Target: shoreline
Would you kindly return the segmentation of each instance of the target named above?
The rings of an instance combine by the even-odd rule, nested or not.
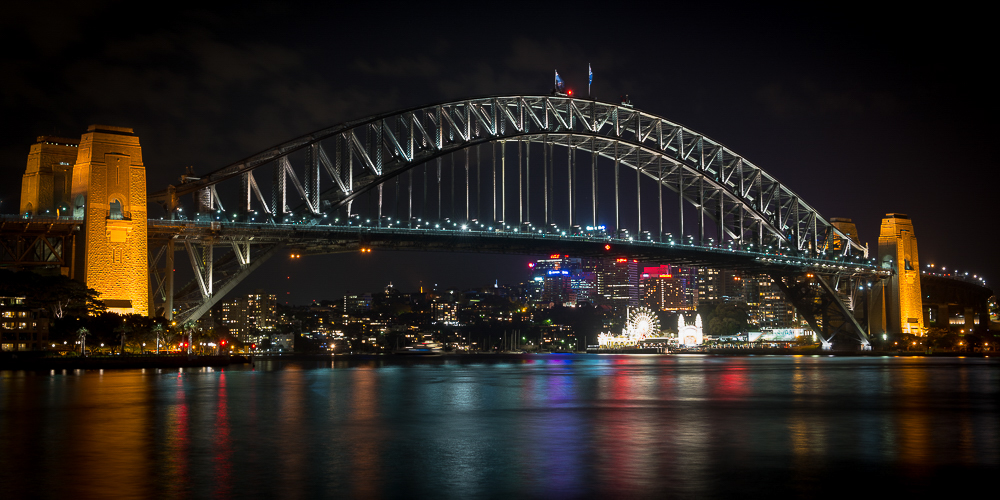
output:
[[[25,356],[5,356],[0,359],[0,371],[34,371],[67,370],[220,367],[266,361],[340,361],[430,359],[494,360],[498,359],[519,360],[538,358],[577,356],[699,356],[732,357],[757,356],[898,357],[954,358],[959,357],[989,358],[993,352],[940,352],[930,353],[911,351],[827,351],[813,350],[791,351],[783,349],[707,349],[701,352],[668,353],[588,352],[532,353],[444,353],[424,356],[416,355],[397,355],[389,353],[320,353],[258,354],[251,357],[242,355],[220,356],[127,356],[122,358],[106,356],[80,358]]]

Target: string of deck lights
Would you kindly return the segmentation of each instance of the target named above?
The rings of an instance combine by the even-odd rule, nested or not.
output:
[[[970,272],[963,272],[955,270],[950,272],[947,270],[947,266],[940,266],[940,272],[930,271],[938,269],[934,264],[927,264],[921,273],[925,275],[940,277],[955,279],[972,283],[986,287],[985,277],[979,275],[974,273],[970,276]]]

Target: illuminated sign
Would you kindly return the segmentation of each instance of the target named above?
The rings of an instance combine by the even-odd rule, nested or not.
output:
[[[562,256],[559,254],[552,254],[551,256],[550,254],[550,259],[558,259]]]

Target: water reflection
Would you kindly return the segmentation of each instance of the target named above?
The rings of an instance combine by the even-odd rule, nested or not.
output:
[[[351,442],[346,448],[352,453],[351,470],[352,485],[351,490],[355,498],[373,498],[377,496],[383,479],[380,475],[379,441],[382,427],[376,419],[379,394],[377,390],[377,372],[370,365],[357,369],[352,373],[353,399],[353,409],[349,428],[344,429]]]
[[[163,456],[163,483],[168,497],[173,498],[181,497],[185,493],[187,484],[185,480],[188,476],[189,434],[189,410],[186,398],[183,375],[179,374],[169,384],[173,386],[173,390],[168,394],[174,399],[164,409],[167,419],[163,434],[167,437],[158,448],[164,451]]]
[[[341,361],[331,364],[259,363],[255,369],[42,373],[0,372],[0,482],[11,497],[258,497],[309,498],[318,496],[454,498],[643,496],[661,494],[695,497],[730,496],[765,490],[776,496],[814,496],[845,488],[859,471],[877,475],[887,490],[919,493],[947,486],[957,466],[967,475],[993,470],[998,464],[998,373],[996,361],[980,359],[652,356],[530,356],[523,359],[462,359]]]
[[[217,400],[213,447],[214,453],[213,460],[214,464],[213,471],[216,479],[214,497],[219,498],[229,498],[231,494],[233,478],[232,469],[232,444],[230,432],[230,421],[226,380],[225,372],[219,374],[216,393]]]

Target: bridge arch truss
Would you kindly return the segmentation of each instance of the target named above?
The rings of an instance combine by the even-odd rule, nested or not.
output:
[[[671,214],[665,214],[662,203],[645,212],[660,214],[654,220],[672,219],[680,224],[680,235],[712,237],[715,243],[757,244],[816,254],[829,251],[838,242],[849,242],[838,247],[845,254],[865,252],[780,181],[722,144],[684,126],[625,105],[555,96],[498,96],[449,102],[371,117],[328,128],[288,141],[190,182],[156,193],[150,197],[172,211],[180,207],[183,195],[196,194],[201,213],[224,209],[220,188],[224,184],[230,194],[235,187],[237,213],[258,213],[261,219],[278,221],[304,214],[317,217],[339,209],[346,210],[365,193],[379,190],[418,167],[431,168],[439,161],[431,183],[442,185],[441,159],[483,144],[501,144],[501,162],[505,162],[509,143],[525,144],[530,165],[530,144],[540,145],[548,156],[542,163],[555,161],[554,145],[562,147],[576,170],[576,153],[585,153],[593,170],[599,157],[613,162],[616,182],[633,182],[620,175],[619,168],[633,171],[637,179],[644,177],[676,194],[681,200]],[[535,174],[535,181],[549,184],[543,188],[554,199],[563,187],[573,192],[565,213],[559,208],[561,223],[571,226],[581,222],[623,229],[619,215],[636,209],[623,207],[615,195],[615,222],[603,225],[599,220],[596,175],[590,175],[590,197],[583,196],[570,171],[561,177],[569,182],[555,189],[555,174],[524,167],[518,162],[517,176]],[[543,201],[545,223],[555,222],[557,209],[547,200]],[[465,218],[461,212],[446,215],[453,219],[472,219],[467,186]],[[494,221],[512,219],[494,203]],[[639,206],[636,234],[643,230]],[[502,192],[514,181],[509,179],[498,188]],[[500,206],[506,205],[508,195],[500,194]],[[682,225],[694,213],[695,224]],[[270,177],[270,191],[260,178]],[[525,220],[523,199],[517,205]],[[583,204],[572,203],[579,192]],[[519,190],[525,181],[517,179]],[[522,195],[531,195],[530,187]]]
[[[172,267],[175,249],[187,252],[195,278],[175,294],[184,304],[183,318],[197,318],[253,269],[288,242],[288,225],[307,227],[330,225],[415,228],[423,224],[479,224],[479,229],[563,234],[609,228],[604,234],[619,241],[677,243],[796,256],[800,260],[867,262],[867,250],[838,230],[792,190],[753,163],[717,141],[681,125],[627,105],[558,96],[518,95],[465,99],[382,114],[330,127],[283,143],[215,171],[151,195],[167,211],[160,237],[166,242],[152,258],[153,291],[161,296],[166,311],[173,310],[172,278],[164,270]],[[845,278],[844,289],[856,290],[851,271],[839,265],[832,287]],[[868,341],[854,318],[841,322],[860,336],[863,344]],[[241,224],[257,227],[249,232],[216,230]],[[819,303],[803,289],[797,295],[801,304]],[[216,260],[212,249],[220,246],[228,251]],[[261,237],[261,227],[272,226],[271,237]],[[843,309],[843,302],[835,299],[827,309]],[[792,284],[790,274],[775,279]]]

